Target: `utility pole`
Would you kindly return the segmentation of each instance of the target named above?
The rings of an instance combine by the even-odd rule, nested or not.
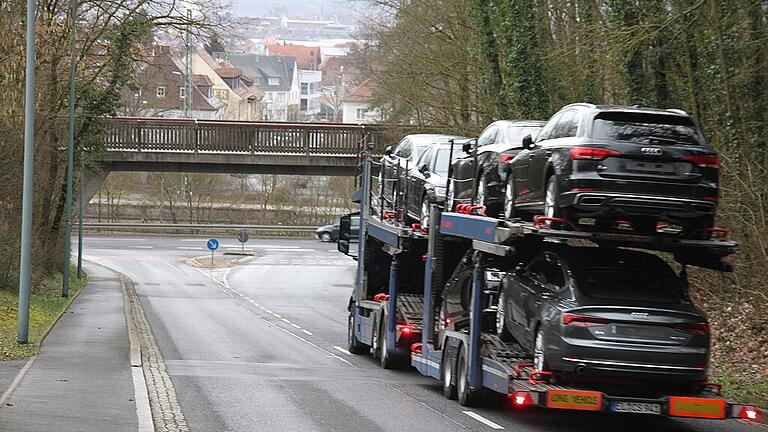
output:
[[[35,68],[36,46],[35,34],[36,0],[27,0],[26,47],[25,117],[24,134],[23,198],[22,205],[21,244],[19,287],[19,302],[17,336],[17,343],[24,344],[29,343],[29,300],[31,288],[32,223],[34,179],[34,164],[35,100]]]
[[[186,31],[186,69],[184,109],[184,116],[191,119],[193,107],[193,83],[192,60],[192,48],[190,27],[192,18],[192,9],[187,9],[187,17],[188,21]]]
[[[65,298],[69,296],[69,282],[71,254],[72,210],[74,155],[75,115],[76,91],[77,49],[76,45],[77,37],[76,25],[77,21],[77,0],[70,0],[71,6],[71,32],[70,36],[71,40],[70,86],[69,93],[69,115],[68,136],[67,169],[66,213],[65,234],[64,261],[62,295]]]
[[[77,273],[78,279],[82,278],[82,266],[83,244],[83,229],[84,207],[84,179],[85,177],[83,156],[81,152],[80,159],[80,184],[78,200],[78,250]]]

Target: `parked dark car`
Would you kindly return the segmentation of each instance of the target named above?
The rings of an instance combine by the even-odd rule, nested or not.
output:
[[[476,142],[477,164],[474,155],[475,149],[471,144],[466,146],[468,151],[465,156],[453,162],[452,180],[449,192],[449,208],[453,209],[456,204],[470,203],[475,196],[477,204],[486,205],[487,215],[499,215],[502,209],[507,172],[498,168],[506,166],[505,163],[512,160],[523,149],[522,140],[527,134],[535,137],[545,122],[529,120],[504,120],[491,123],[480,135]]]
[[[406,171],[416,166],[416,163],[424,151],[431,146],[435,145],[448,143],[450,139],[465,140],[466,138],[457,136],[434,134],[412,134],[404,137],[394,148],[390,146],[385,149],[381,162],[379,174],[379,186],[382,197],[386,202],[383,206],[389,208],[393,208],[395,199],[393,192],[401,190],[397,187],[398,180],[405,178]]]
[[[505,218],[511,218],[535,214],[568,219],[577,223],[583,218],[582,224],[612,226],[619,220],[629,221],[637,233],[656,233],[658,221],[682,227],[685,234],[703,233],[713,226],[718,194],[719,158],[706,144],[701,132],[689,115],[682,111],[632,107],[602,106],[580,103],[566,106],[549,120],[536,139],[526,137],[524,145],[527,149],[517,155],[511,163],[505,196]]]
[[[497,331],[503,339],[513,338],[525,349],[532,353],[536,369],[581,377],[609,376],[613,378],[633,378],[688,383],[705,379],[709,356],[710,337],[707,319],[688,297],[686,278],[678,275],[658,256],[643,252],[612,248],[553,246],[528,263],[506,274],[503,278],[497,313]]]
[[[433,203],[444,204],[446,196],[447,178],[450,160],[455,160],[466,155],[461,148],[456,146],[452,149],[450,144],[445,145],[441,144],[427,148],[413,168],[409,169],[405,186],[407,190],[404,198],[407,203],[407,210],[410,218],[419,222],[423,226],[429,226],[429,205]]]
[[[338,241],[340,224],[335,222],[335,224],[318,227],[316,233],[316,237],[324,242],[333,242]],[[354,216],[351,218],[350,233],[352,239],[357,239],[359,234],[360,220],[359,216]]]

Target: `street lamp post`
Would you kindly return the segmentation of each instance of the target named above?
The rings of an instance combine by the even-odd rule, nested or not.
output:
[[[27,0],[26,49],[25,108],[24,143],[23,190],[21,228],[21,245],[19,287],[19,304],[17,334],[17,343],[26,344],[29,340],[29,301],[31,286],[32,224],[34,175],[34,138],[35,116],[35,65],[36,47],[35,34],[36,4],[35,0]]]
[[[67,155],[66,200],[66,215],[65,232],[64,261],[62,295],[65,298],[69,296],[69,282],[71,254],[72,215],[74,155],[75,115],[76,91],[76,81],[77,59],[76,44],[77,36],[76,32],[77,14],[77,0],[70,0],[71,4],[71,51],[69,101],[68,147]]]

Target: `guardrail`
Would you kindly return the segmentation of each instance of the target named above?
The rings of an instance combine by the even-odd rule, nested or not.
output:
[[[92,232],[134,232],[157,231],[165,233],[214,233],[235,234],[243,229],[256,236],[269,237],[314,237],[317,226],[255,225],[193,224],[167,224],[145,223],[102,223],[84,222],[83,228]]]
[[[106,118],[106,131],[103,141],[105,151],[142,151],[239,153],[244,154],[277,153],[304,155],[339,155],[356,156],[360,154],[363,142],[374,143],[374,153],[380,154],[388,144],[396,144],[405,133],[411,133],[424,129],[411,126],[362,125],[344,124],[257,122],[214,120],[145,118]]]

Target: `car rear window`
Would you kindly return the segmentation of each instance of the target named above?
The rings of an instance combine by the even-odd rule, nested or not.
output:
[[[702,141],[698,130],[690,118],[667,115],[656,115],[625,113],[613,113],[608,112],[598,114],[594,120],[592,131],[592,137],[598,139],[627,141],[647,145],[679,145],[702,146]]]
[[[660,275],[643,271],[594,269],[580,269],[575,272],[578,289],[583,295],[591,298],[608,300],[671,303],[681,303],[679,288],[679,282],[671,275]]]

